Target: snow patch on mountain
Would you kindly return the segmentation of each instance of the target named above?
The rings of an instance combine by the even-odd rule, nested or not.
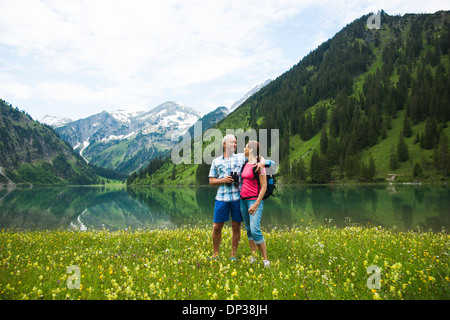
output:
[[[69,123],[73,121],[69,118],[65,117],[60,117],[48,115],[46,115],[38,122],[51,126],[52,128],[56,128],[61,127]]]
[[[232,105],[229,108],[230,112],[234,111],[237,108],[241,105],[251,96],[260,90],[272,81],[273,80],[269,79],[264,82],[256,86],[245,94],[242,98],[237,101]]]
[[[103,142],[108,142],[116,140],[122,140],[129,139],[137,135],[136,134],[135,132],[134,132],[132,132],[126,135],[110,135],[109,137],[101,139],[100,141]]]
[[[87,162],[85,163],[89,163],[89,161],[83,156],[83,152],[90,144],[91,143],[87,140],[82,143],[80,143],[73,147],[74,151],[75,150],[79,148],[81,148],[80,149],[79,153],[82,158]]]
[[[145,111],[134,111],[120,110],[121,109],[110,112],[108,112],[113,118],[120,122],[131,122],[131,118],[139,116],[141,114],[145,113]]]

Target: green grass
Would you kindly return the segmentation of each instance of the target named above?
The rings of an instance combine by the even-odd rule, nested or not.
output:
[[[302,140],[299,134],[295,135],[290,138],[290,150],[289,159],[291,164],[296,161],[302,158],[306,165],[309,169],[309,164],[313,153],[316,148],[319,153],[320,151],[320,138],[321,134],[320,132],[310,139],[306,141]]]
[[[264,268],[261,260],[250,264],[248,258],[250,253],[243,230],[236,263],[229,260],[231,228],[226,225],[223,231],[220,261],[212,261],[211,225],[197,226],[187,226],[177,229],[137,230],[111,232],[106,230],[81,232],[65,231],[40,231],[18,232],[3,230],[0,234],[0,299],[229,299],[450,299],[448,258],[450,237],[447,233],[413,232],[401,233],[379,227],[370,228],[351,226],[341,229],[330,227],[311,227],[306,221],[303,226],[287,229],[263,230],[271,263],[270,268]],[[367,272],[370,265],[380,267],[380,289],[369,289],[367,285],[373,275]],[[66,271],[69,266],[77,266],[80,271],[80,288],[69,289],[67,283],[71,284],[75,273]]]

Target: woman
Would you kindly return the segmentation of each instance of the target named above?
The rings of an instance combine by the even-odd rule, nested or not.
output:
[[[249,141],[245,148],[244,153],[248,160],[243,169],[241,175],[243,182],[240,194],[240,202],[241,214],[245,224],[250,247],[252,253],[251,262],[254,262],[257,254],[257,248],[261,252],[265,267],[269,267],[270,263],[267,257],[267,253],[265,241],[260,228],[261,219],[263,208],[263,198],[267,188],[266,172],[264,167],[259,175],[254,173],[253,168],[254,164],[259,161],[259,143],[256,141]],[[259,178],[259,182],[255,180]]]

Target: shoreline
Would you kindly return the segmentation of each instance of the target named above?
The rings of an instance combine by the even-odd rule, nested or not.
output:
[[[0,190],[13,190],[17,188],[22,189],[32,189],[36,187],[48,188],[55,187],[84,187],[88,188],[105,187],[130,188],[173,187],[181,188],[186,187],[197,187],[201,188],[206,187],[212,187],[208,184],[136,184],[128,185],[125,183],[89,185],[56,184],[37,184],[27,183],[13,184],[15,183],[4,184],[0,183]],[[326,186],[330,187],[355,186],[384,186],[407,185],[421,187],[419,186],[436,185],[448,185],[450,181],[426,181],[408,182],[404,181],[394,182],[387,181],[383,182],[352,182],[347,182],[315,183],[290,183],[286,184],[282,183],[276,183],[275,188],[294,187],[311,187]]]

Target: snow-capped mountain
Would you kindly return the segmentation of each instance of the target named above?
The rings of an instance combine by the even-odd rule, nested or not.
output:
[[[141,114],[133,118],[139,123],[145,123],[145,126],[141,129],[143,134],[168,132],[172,137],[181,136],[187,131],[192,124],[202,117],[202,114],[195,110],[175,102],[166,102],[146,113]]]
[[[84,158],[95,165],[127,173],[131,173],[147,163],[156,156],[169,150],[180,137],[203,115],[193,109],[176,102],[168,101],[148,111],[137,111],[131,112],[124,110],[109,112],[105,111],[87,118],[74,121],[56,129],[62,139],[68,142]]]
[[[232,105],[229,108],[230,112],[234,111],[234,110],[247,100],[252,95],[260,90],[273,80],[269,79],[264,82],[256,86],[245,94],[242,98],[237,101]]]
[[[50,126],[53,128],[55,128],[63,126],[67,124],[68,123],[72,122],[72,120],[66,117],[58,117],[49,115],[45,115],[39,122]]]

